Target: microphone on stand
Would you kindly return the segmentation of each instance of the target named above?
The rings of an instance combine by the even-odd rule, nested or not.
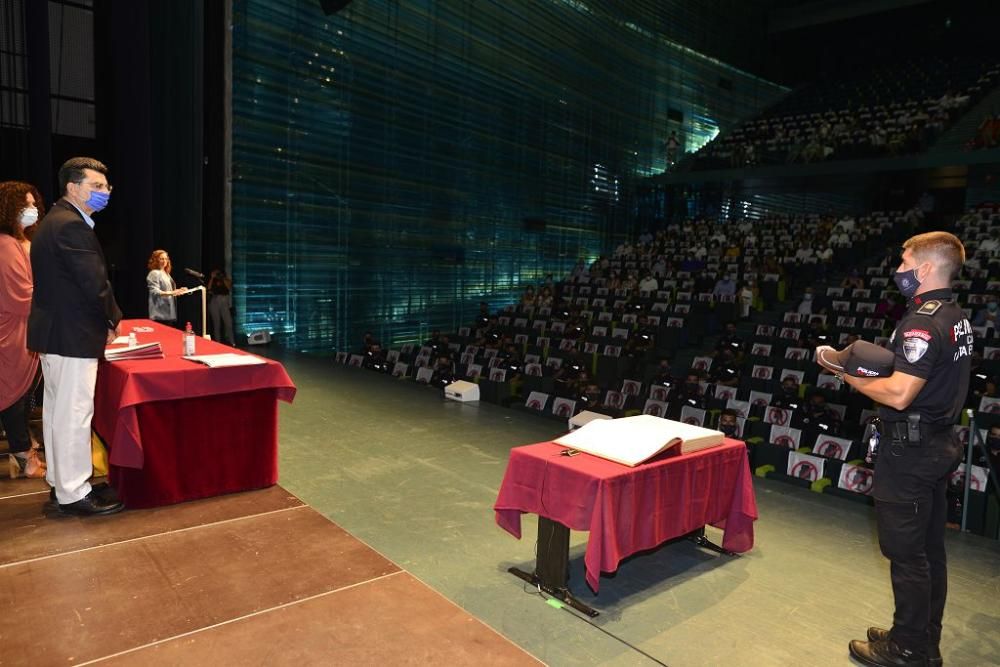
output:
[[[205,277],[204,274],[189,268],[185,268],[184,270],[186,273],[203,281]]]

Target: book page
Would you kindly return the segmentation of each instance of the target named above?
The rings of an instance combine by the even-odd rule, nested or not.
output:
[[[629,466],[634,466],[673,446],[682,445],[681,452],[692,451],[708,446],[721,444],[725,435],[720,432],[649,415],[640,415],[632,417],[609,420],[594,420],[573,432],[558,438],[554,442]]]

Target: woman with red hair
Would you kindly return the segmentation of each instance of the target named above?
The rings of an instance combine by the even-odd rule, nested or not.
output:
[[[39,191],[29,184],[14,181],[0,182],[0,369],[0,422],[6,432],[9,446],[8,463],[10,477],[44,477],[46,469],[37,447],[33,447],[28,425],[31,400],[39,378],[39,356],[27,349],[27,324],[31,306],[33,283],[29,253],[30,245],[24,230],[35,225],[44,212],[44,207]]]
[[[147,268],[149,272],[147,276],[148,300],[148,311],[149,319],[166,324],[173,327],[177,327],[177,313],[176,296],[187,292],[187,288],[178,288],[171,275],[172,266],[169,255],[165,250],[159,249],[153,251],[147,263]]]

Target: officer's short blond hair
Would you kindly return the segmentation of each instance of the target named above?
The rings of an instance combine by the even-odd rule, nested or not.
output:
[[[922,261],[932,261],[940,271],[951,279],[955,278],[965,261],[966,255],[963,243],[953,234],[941,231],[934,231],[913,236],[903,243],[903,250],[909,249],[915,258]]]

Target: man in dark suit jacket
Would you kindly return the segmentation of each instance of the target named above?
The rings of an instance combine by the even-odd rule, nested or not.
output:
[[[117,326],[122,317],[107,275],[105,259],[90,216],[106,207],[111,190],[106,178],[107,168],[99,161],[89,158],[71,158],[59,170],[59,182],[63,195],[41,222],[33,241],[31,255],[34,289],[28,325],[28,347],[40,354],[45,382],[43,428],[48,468],[46,478],[52,487],[61,512],[82,515],[107,514],[119,511],[124,507],[119,501],[105,498],[94,491],[88,481],[92,472],[90,423],[92,418],[98,361],[103,355],[105,345],[117,336]]]

